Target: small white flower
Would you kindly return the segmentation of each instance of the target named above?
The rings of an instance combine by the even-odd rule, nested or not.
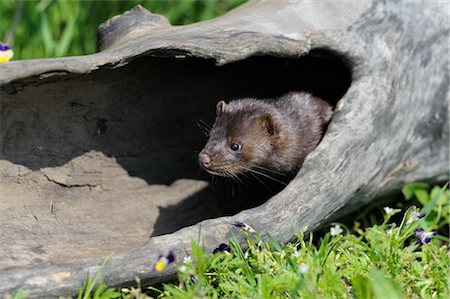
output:
[[[386,214],[392,214],[394,210],[394,209],[389,207],[385,207],[383,208]]]
[[[193,263],[193,260],[191,256],[185,256],[183,259],[183,263],[186,264]]]
[[[256,232],[252,227],[247,224],[243,222],[237,221],[235,221],[232,225],[238,228],[241,228],[246,231],[251,233],[255,233]]]
[[[298,251],[296,249],[292,254],[292,256],[296,258],[297,257],[300,255]]]
[[[301,263],[299,266],[298,271],[303,274],[306,274],[309,270],[309,266],[304,263]]]
[[[341,235],[343,231],[343,230],[340,226],[340,225],[336,224],[338,225],[334,225],[336,226],[330,228],[330,235],[333,236]]]
[[[185,273],[187,271],[187,267],[185,265],[181,265],[178,269],[180,272]]]
[[[394,223],[390,223],[392,224],[388,225],[388,229],[386,230],[386,234],[389,235],[393,235],[394,231],[394,229],[396,226],[396,224]]]

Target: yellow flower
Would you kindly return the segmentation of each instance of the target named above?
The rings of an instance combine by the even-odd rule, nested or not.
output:
[[[163,255],[159,256],[158,260],[155,264],[154,267],[155,271],[157,271],[159,272],[164,270],[168,264],[169,264],[175,261],[175,256],[172,252],[168,252],[170,253],[166,256]]]
[[[2,62],[6,62],[10,61],[14,54],[12,50],[8,45],[1,43],[0,44],[0,63]]]

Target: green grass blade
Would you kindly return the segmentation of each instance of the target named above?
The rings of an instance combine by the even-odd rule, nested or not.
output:
[[[372,290],[371,286],[370,281],[367,277],[360,275],[356,275],[358,276],[353,277],[351,281],[353,289],[355,296],[356,299],[371,299],[372,297]]]
[[[53,56],[54,54],[54,41],[51,34],[49,24],[49,20],[46,12],[43,12],[41,18],[40,29],[42,36],[44,46],[46,53],[47,56]]]
[[[58,44],[55,52],[55,56],[59,57],[60,56],[65,56],[67,55],[70,44],[72,43],[75,32],[75,27],[78,15],[78,7],[70,18],[63,32],[60,40]]]
[[[376,270],[372,271],[372,275],[373,279],[372,283],[372,287],[375,297],[376,298],[383,299],[387,298],[392,299],[403,299],[402,293],[400,289],[396,283],[391,279],[386,278],[382,272]]]

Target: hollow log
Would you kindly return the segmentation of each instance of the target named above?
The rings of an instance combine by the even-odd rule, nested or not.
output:
[[[376,198],[399,190],[405,183],[415,181],[440,182],[448,180],[449,137],[448,3],[377,1],[372,2],[250,1],[221,17],[187,26],[172,26],[163,16],[152,14],[139,6],[99,26],[99,53],[86,56],[16,61],[0,65],[0,295],[21,289],[28,291],[31,299],[75,295],[88,273],[95,273],[107,256],[103,279],[110,287],[132,283],[137,275],[148,285],[174,278],[175,264],[160,272],[152,271],[152,265],[160,255],[173,251],[179,261],[190,252],[191,240],[199,240],[209,253],[219,244],[231,238],[233,220],[248,223],[263,236],[268,234],[282,242],[288,241],[296,231],[305,228],[312,230],[337,216],[352,211]],[[264,202],[246,202],[246,198],[217,198],[211,179],[198,170],[196,155],[207,140],[196,124],[201,121],[212,125],[216,101],[251,96],[260,98],[275,97],[292,90],[306,90],[332,103],[335,107],[334,116],[320,144],[307,158],[295,178],[281,191]]]

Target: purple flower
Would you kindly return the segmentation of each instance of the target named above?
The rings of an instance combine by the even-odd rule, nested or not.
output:
[[[415,216],[416,220],[420,219],[426,216],[426,214],[424,213],[417,213]]]
[[[164,270],[168,264],[169,264],[175,261],[176,259],[174,254],[171,250],[168,255],[160,255],[157,262],[155,263],[154,268],[155,270],[159,272]]]
[[[213,254],[220,252],[222,252],[226,254],[226,255],[230,255],[231,253],[231,248],[227,245],[228,244],[222,243],[218,247],[214,249]]]
[[[413,205],[412,210],[406,222],[408,225],[426,216],[427,215],[423,213],[419,213],[417,208],[414,206]]]
[[[417,228],[416,230],[415,228],[415,235],[417,239],[417,243],[422,244],[428,243],[431,241],[432,237],[436,235],[436,232],[434,231],[426,232],[422,229]]]
[[[6,44],[4,44],[0,42],[0,51],[6,51],[10,49],[12,48],[8,45]]]
[[[232,225],[238,228],[241,228],[246,231],[251,233],[255,233],[255,231],[252,227],[247,224],[243,222],[235,221]]]
[[[0,63],[3,62],[8,62],[12,58],[14,54],[10,46],[6,44],[4,44],[0,42]]]

